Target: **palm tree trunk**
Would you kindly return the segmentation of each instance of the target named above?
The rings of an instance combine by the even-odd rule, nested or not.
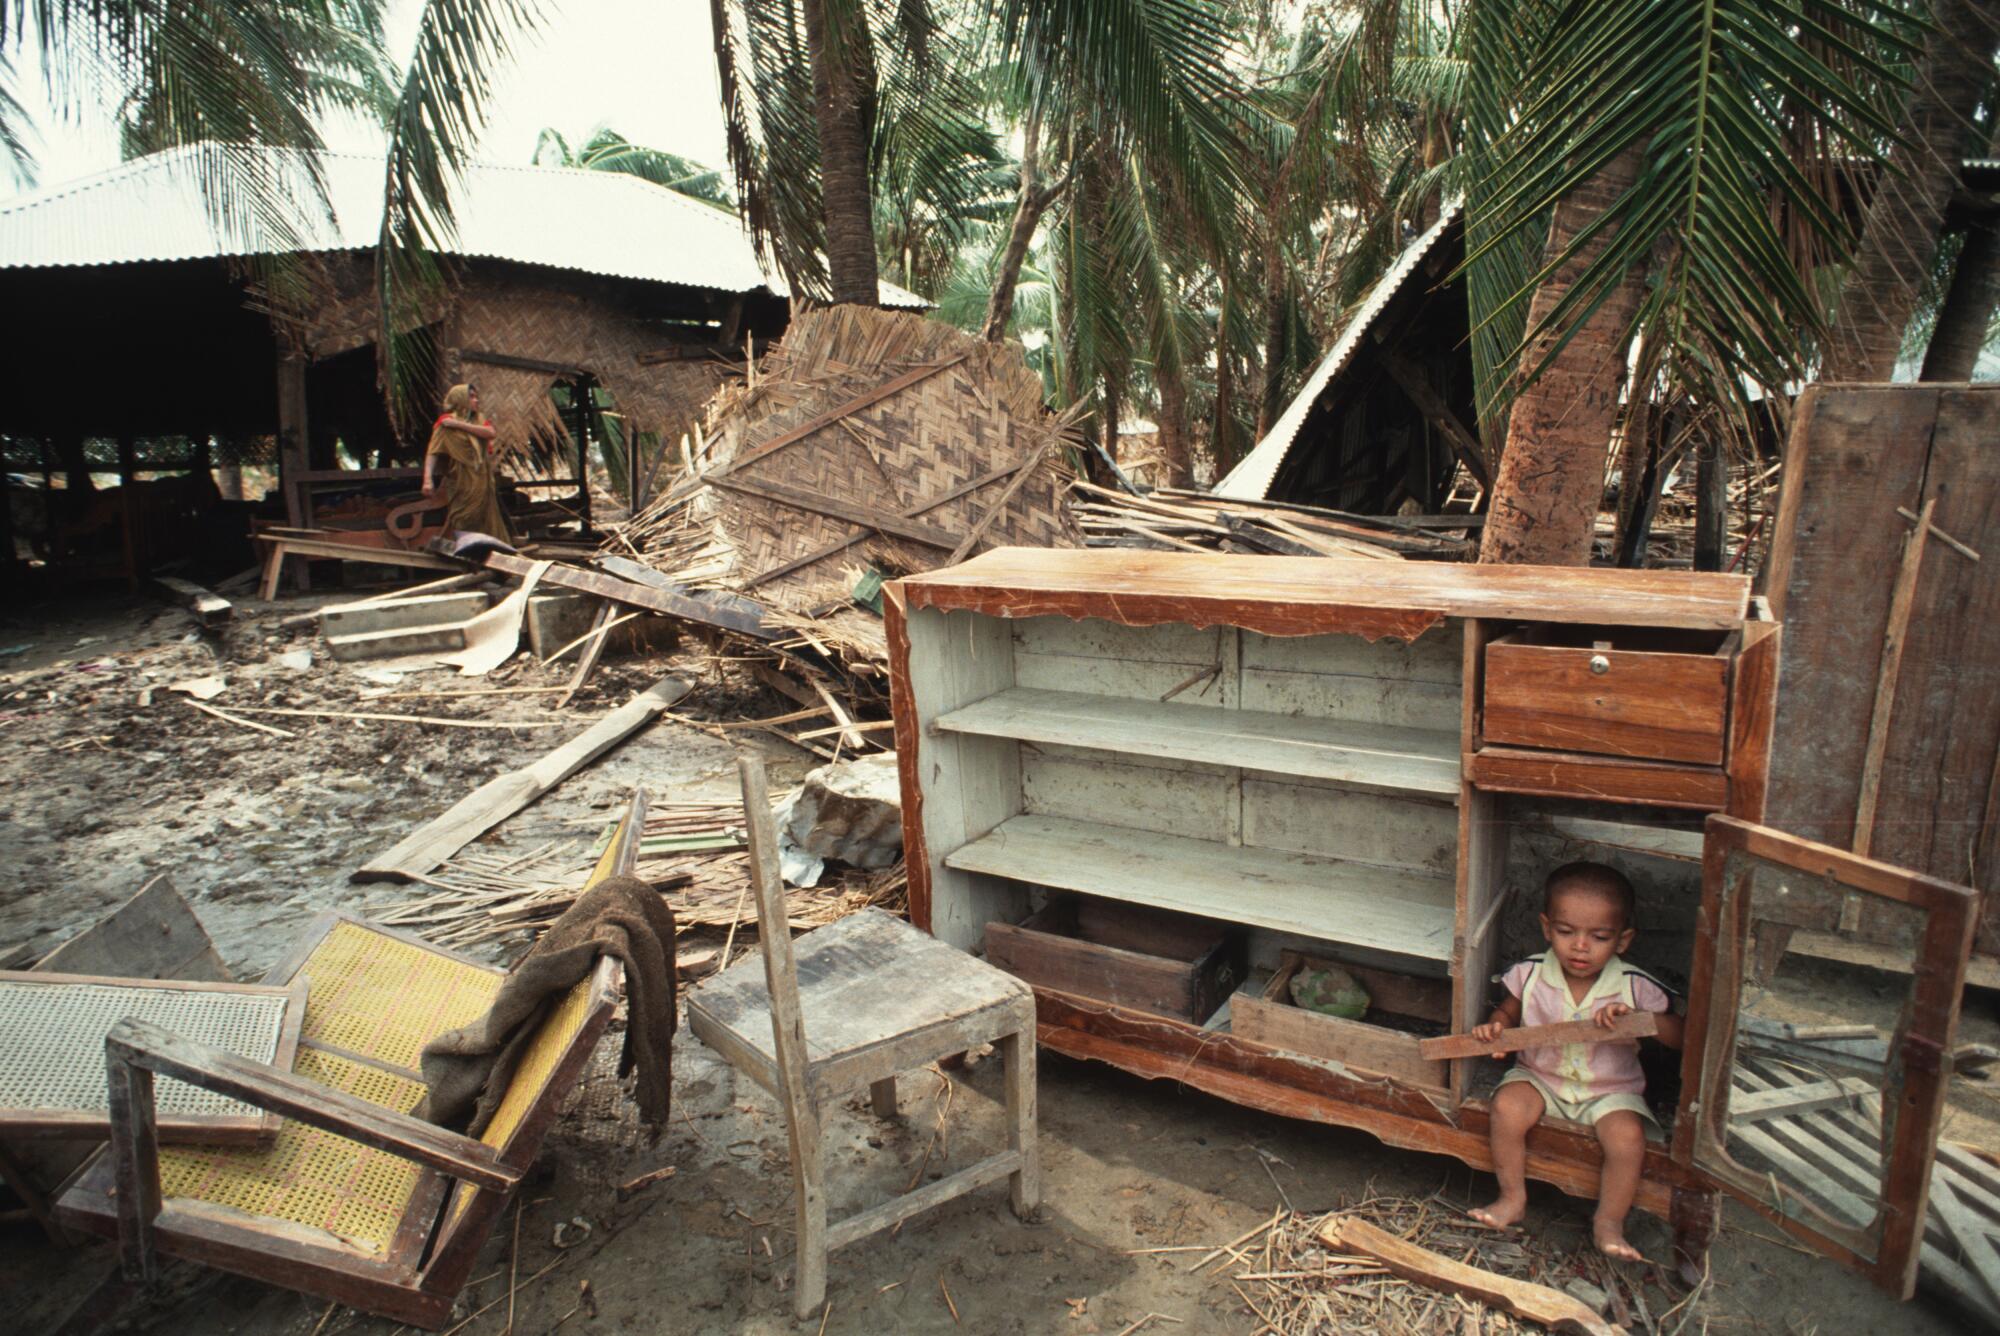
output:
[[[872,306],[880,301],[878,262],[875,247],[869,156],[873,100],[873,61],[865,19],[858,6],[853,9],[853,31],[836,31],[830,26],[827,0],[801,0],[811,67],[820,155],[822,207],[833,301]]]
[[[1619,389],[1625,374],[1626,335],[1644,294],[1644,272],[1635,266],[1580,325],[1538,378],[1515,395],[1479,557],[1482,563],[1588,565],[1610,437],[1619,409]],[[1605,164],[1594,177],[1566,193],[1555,206],[1543,262],[1553,261],[1612,203],[1633,185],[1643,163],[1644,145],[1636,145]],[[1543,281],[1531,300],[1526,327],[1533,331],[1615,235],[1607,228]],[[1522,354],[1524,372],[1547,359],[1559,331],[1537,335]]]
[[[1155,365],[1154,376],[1159,394],[1158,437],[1164,465],[1163,485],[1174,488],[1186,488],[1192,485],[1192,455],[1186,401],[1185,368],[1178,363]]]
[[[1236,462],[1233,415],[1234,371],[1228,340],[1231,289],[1227,263],[1217,266],[1221,290],[1218,314],[1215,348],[1216,366],[1216,386],[1211,437],[1217,480],[1226,475]]]
[[[1260,442],[1284,409],[1284,375],[1288,326],[1286,303],[1288,288],[1283,249],[1276,235],[1277,219],[1272,218],[1273,232],[1266,255],[1265,292],[1266,327],[1264,349],[1264,379],[1257,418],[1256,434]]]
[[[1892,375],[1922,282],[1930,270],[1940,238],[1945,209],[1960,180],[1960,162],[1968,141],[1969,117],[1991,76],[1991,58],[2000,35],[2000,0],[1938,0],[1931,8],[1936,27],[1930,34],[1900,129],[1906,142],[1894,148],[1869,206],[1855,263],[1842,288],[1839,311],[1819,378],[1823,381],[1888,381]]]
[[[1041,114],[1038,104],[1029,116],[1024,131],[1024,147],[1020,162],[1020,179],[1016,211],[995,278],[982,331],[984,341],[1000,343],[1009,324],[1020,272],[1040,221],[1065,184],[1061,180],[1045,188],[1038,185]]]
[[[1979,219],[1970,225],[1921,368],[1920,381],[1970,381],[1986,342],[1988,328],[2000,299],[2000,222]]]

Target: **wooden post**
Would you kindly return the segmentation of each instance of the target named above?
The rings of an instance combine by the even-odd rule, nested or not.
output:
[[[1726,534],[1728,470],[1719,443],[1711,439],[1696,445],[1696,521],[1693,566],[1696,571],[1722,571]]]
[[[802,1319],[817,1309],[824,1297],[826,1283],[827,1213],[821,1165],[821,1131],[808,1077],[808,1058],[799,1001],[797,975],[763,761],[755,755],[742,754],[738,762],[746,822],[751,879],[757,902],[760,941],[771,1013],[778,1082],[785,1109],[794,1179],[797,1226],[796,1243],[795,1312]]]
[[[307,452],[308,432],[306,385],[307,360],[302,353],[280,351],[277,364],[278,451],[281,489],[285,500],[288,525],[295,528],[306,527],[309,520],[303,484],[297,480],[308,468]]]
[[[149,1282],[157,1278],[158,1260],[153,1225],[162,1208],[153,1073],[130,1060],[130,1055],[113,1049],[106,1054],[108,1101],[116,1183],[120,1257],[126,1279]]]

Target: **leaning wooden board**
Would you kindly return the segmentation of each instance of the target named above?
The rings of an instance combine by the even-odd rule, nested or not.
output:
[[[0,971],[0,1029],[10,1037],[0,1052],[0,1137],[75,1139],[110,1135],[103,1036],[122,1018],[136,1017],[273,1067],[291,1069],[305,1012],[307,986],[303,979],[283,988],[248,984],[145,980],[93,975]],[[162,1142],[257,1144],[277,1135],[279,1116],[178,1083],[165,1083],[159,1091],[157,1125]]]
[[[1883,701],[1889,723],[1868,854],[1880,860],[1974,886],[1986,894],[1977,949],[2000,953],[2000,599],[2000,454],[1991,445],[2000,424],[2000,385],[1808,386],[1795,409],[1766,583],[1773,611],[1787,625],[1783,668],[1778,685],[1767,810],[1768,825],[1839,847],[1851,849],[1871,722],[1876,711],[1892,592],[1912,520],[1933,500],[1932,525],[1981,555],[1976,562],[1932,533],[1923,557],[1901,661]],[[1861,941],[1903,946],[1894,909],[1866,906],[1844,932]],[[1840,911],[1793,894],[1796,926],[1832,932]]]

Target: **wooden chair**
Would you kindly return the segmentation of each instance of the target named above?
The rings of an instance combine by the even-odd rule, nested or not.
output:
[[[687,998],[688,1019],[694,1034],[780,1100],[786,1114],[796,1198],[795,1309],[802,1319],[817,1309],[825,1296],[827,1253],[994,1181],[1009,1177],[1013,1211],[1026,1219],[1039,1204],[1040,1178],[1036,1140],[1034,999],[1026,984],[878,910],[868,909],[807,934],[792,944],[762,760],[747,756],[739,759],[763,960],[761,970],[747,960],[708,981]],[[1005,1060],[1008,1149],[960,1171],[828,1227],[821,1158],[821,1107],[866,1084],[878,1116],[895,1115],[895,1075],[982,1044],[999,1044]]]
[[[343,914],[320,919],[265,982],[307,981],[307,1005],[296,1068],[291,1073],[241,1059],[129,1019],[114,1027],[106,1043],[113,1118],[112,1146],[87,1166],[56,1208],[63,1224],[117,1238],[127,1277],[151,1280],[162,1256],[185,1258],[430,1329],[443,1328],[480,1252],[609,1022],[622,971],[609,957],[549,1011],[513,1076],[492,1122],[476,1140],[411,1117],[425,1089],[416,1065],[426,1042],[485,1013],[506,972]],[[274,1143],[263,1149],[159,1145],[153,1131],[153,1080],[157,1073],[234,1096],[286,1118]],[[644,812],[639,793],[589,879],[591,884],[636,865]]]

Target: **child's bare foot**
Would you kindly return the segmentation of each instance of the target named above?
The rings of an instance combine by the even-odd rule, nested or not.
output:
[[[1525,1215],[1526,1197],[1524,1193],[1518,1196],[1503,1195],[1485,1207],[1472,1209],[1467,1213],[1473,1220],[1496,1229],[1507,1229],[1518,1223]]]
[[[1642,1254],[1625,1239],[1622,1220],[1611,1220],[1596,1218],[1593,1224],[1594,1243],[1600,1252],[1615,1260],[1636,1262],[1644,1260]]]

